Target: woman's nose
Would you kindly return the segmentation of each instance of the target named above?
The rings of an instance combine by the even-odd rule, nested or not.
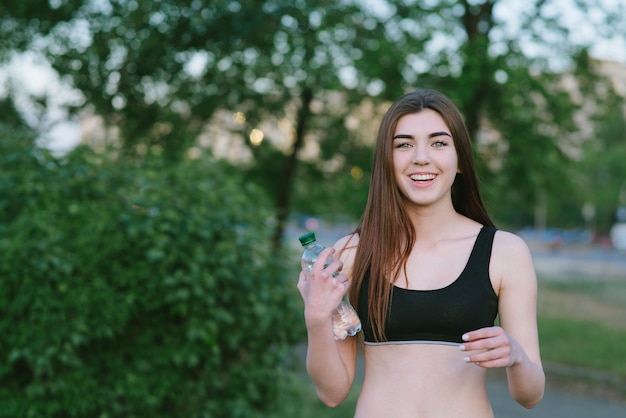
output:
[[[421,165],[428,164],[430,161],[430,159],[428,151],[425,146],[420,145],[416,145],[414,150],[412,162],[416,164]]]

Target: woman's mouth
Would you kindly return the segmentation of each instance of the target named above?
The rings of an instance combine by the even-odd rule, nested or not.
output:
[[[436,176],[435,174],[413,174],[409,176],[413,181],[429,181],[433,180]]]

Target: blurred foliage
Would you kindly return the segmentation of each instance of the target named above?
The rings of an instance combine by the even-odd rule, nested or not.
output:
[[[277,387],[295,343],[303,340],[304,332],[292,271],[284,261],[294,255],[271,251],[272,210],[264,194],[227,165],[207,159],[168,164],[153,156],[142,164],[110,163],[108,157],[83,146],[59,160],[32,145],[28,135],[0,125],[0,334],[0,417],[249,417],[273,408],[278,399]]]
[[[581,161],[577,164],[579,184],[581,191],[581,200],[593,206],[595,213],[592,226],[601,231],[607,231],[616,220],[616,207],[626,207],[626,167],[625,163],[626,155],[626,121],[622,109],[623,103],[619,100],[614,100],[606,104],[611,110],[595,121],[597,135],[596,140],[587,144]]]
[[[18,128],[24,131],[29,131],[28,126],[19,111],[15,108],[15,104],[13,100],[9,98],[1,99],[0,97],[0,115],[2,115],[2,122],[5,126],[9,127]]]
[[[287,215],[293,210],[327,216],[340,212],[359,217],[366,199],[370,146],[385,103],[414,87],[438,87],[459,104],[476,145],[487,204],[496,219],[515,227],[535,223],[537,210],[548,211],[547,219],[557,227],[581,223],[580,206],[590,201],[602,212],[613,211],[607,198],[581,188],[577,162],[568,152],[583,141],[594,141],[599,133],[581,129],[581,124],[605,117],[614,98],[610,84],[600,77],[584,43],[572,35],[556,0],[527,2],[510,22],[495,10],[513,4],[502,0],[442,0],[426,2],[383,0],[375,7],[365,1],[194,0],[99,1],[93,0],[69,0],[50,2],[26,1],[0,5],[0,34],[5,46],[0,59],[15,51],[34,49],[46,55],[63,80],[81,93],[84,101],[72,110],[102,117],[105,127],[116,127],[118,143],[126,157],[143,158],[140,150],[159,145],[170,160],[182,159],[201,133],[225,121],[214,117],[220,111],[245,115],[238,126],[225,126],[207,139],[213,143],[226,137],[240,140],[253,159],[240,164],[240,169],[268,190],[274,202],[277,230],[274,241],[279,242]],[[574,10],[584,15],[593,11],[593,29],[599,37],[623,36],[617,29],[625,4],[601,5],[595,0],[576,0]],[[266,137],[260,147],[247,140],[251,130],[264,126]],[[619,193],[611,184],[607,194]]]

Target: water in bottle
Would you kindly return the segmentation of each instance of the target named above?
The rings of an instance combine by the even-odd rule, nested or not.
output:
[[[346,297],[335,310],[332,316],[334,340],[342,340],[349,336],[354,336],[361,330],[361,323],[359,318],[353,307],[349,303]],[[310,277],[313,266],[319,255],[325,247],[317,242],[314,232],[310,232],[298,237],[304,249],[302,254],[301,263],[302,269],[307,277]],[[332,262],[332,256],[328,256],[324,268]]]

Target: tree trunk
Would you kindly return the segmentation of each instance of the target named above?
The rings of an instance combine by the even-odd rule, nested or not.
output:
[[[310,110],[310,104],[313,98],[313,94],[311,88],[305,87],[301,94],[301,105],[297,115],[296,126],[291,154],[287,157],[282,176],[283,187],[280,188],[276,197],[277,224],[273,241],[274,250],[280,249],[290,209],[290,200],[295,180],[298,162],[298,154],[304,143],[304,137],[311,113]]]
[[[463,23],[468,39],[463,73],[467,75],[473,88],[465,98],[466,102],[462,104],[467,126],[471,138],[475,139],[480,127],[480,116],[489,93],[490,80],[491,74],[488,52],[489,42],[489,33],[493,25],[493,8],[497,0],[490,0],[478,5],[471,5],[468,0],[461,1],[465,8],[465,13],[463,17]]]

